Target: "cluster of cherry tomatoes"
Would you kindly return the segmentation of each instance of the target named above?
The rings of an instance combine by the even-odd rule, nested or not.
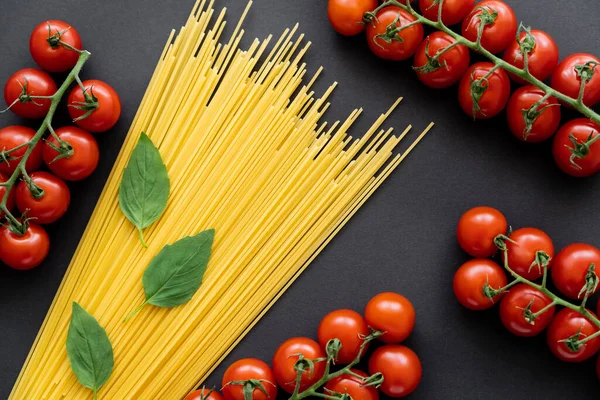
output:
[[[566,173],[576,177],[590,176],[600,171],[600,143],[596,142],[600,132],[600,126],[584,118],[575,119],[561,126],[561,112],[558,101],[553,97],[545,98],[545,92],[489,62],[477,62],[470,65],[470,50],[446,32],[436,31],[424,38],[424,29],[415,16],[402,8],[392,5],[380,9],[369,23],[362,24],[365,13],[374,11],[379,5],[379,0],[329,0],[328,12],[329,20],[338,33],[349,36],[356,35],[365,30],[369,47],[375,55],[388,60],[406,60],[414,56],[413,67],[419,80],[431,88],[447,88],[458,83],[458,101],[464,112],[476,119],[494,118],[506,108],[509,129],[518,139],[528,142],[541,142],[554,136],[553,153],[557,166]],[[529,73],[541,81],[549,79],[553,89],[574,99],[578,98],[584,73],[592,76],[585,86],[583,104],[590,107],[600,102],[600,71],[593,73],[600,60],[591,54],[581,53],[570,55],[559,63],[558,47],[550,35],[544,31],[518,26],[516,16],[511,7],[502,0],[486,0],[476,4],[474,0],[444,0],[442,7],[441,19],[447,27],[463,23],[460,29],[463,37],[475,43],[481,28],[481,46],[493,54],[503,53],[502,60],[518,68],[524,68],[522,45],[530,49],[527,57]],[[438,21],[439,0],[418,0],[420,14],[433,21]],[[520,87],[511,94],[511,78]]]
[[[374,296],[367,305],[363,316],[355,311],[344,309],[333,311],[323,318],[318,329],[318,341],[305,337],[298,337],[287,340],[278,347],[272,360],[272,368],[261,360],[249,358],[236,361],[226,371],[222,380],[222,395],[215,390],[201,389],[190,393],[185,400],[262,400],[275,399],[279,388],[292,395],[298,383],[300,394],[321,381],[325,374],[328,355],[328,343],[337,338],[341,343],[335,364],[341,366],[352,364],[363,355],[369,343],[364,340],[374,332],[378,333],[377,339],[384,344],[373,351],[369,357],[368,370],[371,375],[353,368],[342,374],[329,380],[324,387],[324,393],[335,397],[348,394],[354,400],[379,400],[379,391],[375,386],[380,384],[379,390],[386,395],[395,398],[405,397],[416,389],[421,379],[422,371],[420,360],[412,350],[399,344],[411,334],[415,323],[415,311],[410,301],[397,293],[386,292]],[[312,367],[303,368],[299,381],[297,370],[300,357],[310,361]],[[383,377],[383,382],[368,379],[374,376]],[[244,397],[245,390],[251,393],[251,397]]]
[[[476,207],[466,212],[458,222],[457,237],[461,248],[475,258],[463,264],[455,273],[453,285],[455,296],[464,307],[474,310],[486,310],[499,303],[501,321],[508,331],[517,336],[527,337],[536,336],[547,328],[547,344],[554,355],[563,361],[572,362],[582,362],[594,356],[600,349],[600,336],[591,336],[600,330],[593,322],[578,312],[566,307],[557,311],[554,301],[540,290],[526,283],[509,283],[504,268],[490,259],[497,251],[497,246],[504,247],[501,253],[501,261],[517,274],[531,282],[544,286],[549,275],[554,287],[567,298],[580,301],[596,292],[598,288],[594,267],[600,265],[600,249],[588,244],[581,243],[568,245],[555,255],[555,249],[551,239],[543,230],[527,227],[508,232],[507,220],[501,212],[491,207]],[[588,341],[574,347],[570,344],[590,337]],[[598,371],[600,379],[600,358],[598,359]],[[594,318],[594,313],[588,310]]]
[[[103,132],[111,128],[119,118],[121,110],[120,100],[115,90],[106,83],[96,80],[87,80],[71,89],[68,99],[68,111],[77,126],[65,126],[55,130],[55,135],[48,135],[44,141],[39,141],[29,153],[25,166],[28,177],[23,177],[10,192],[6,205],[11,214],[15,207],[21,213],[25,231],[19,233],[8,223],[0,228],[0,260],[12,268],[23,270],[34,268],[44,260],[49,250],[49,237],[41,224],[52,224],[64,215],[70,203],[70,191],[65,181],[79,181],[89,176],[96,169],[99,159],[99,149],[96,140],[89,132]],[[31,33],[29,49],[34,61],[43,69],[27,68],[18,71],[9,78],[4,87],[4,98],[10,110],[20,117],[31,119],[44,118],[49,112],[52,105],[52,96],[59,90],[54,80],[46,71],[53,73],[67,72],[77,64],[82,45],[78,32],[63,21],[51,20],[39,24]],[[9,126],[0,129],[0,149],[4,156],[0,163],[0,182],[7,182],[14,173],[37,131],[25,126]],[[7,187],[1,186],[0,200],[6,195]],[[51,172],[40,170],[43,163]]]

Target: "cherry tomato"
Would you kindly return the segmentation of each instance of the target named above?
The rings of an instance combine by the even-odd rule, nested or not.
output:
[[[346,36],[354,36],[364,31],[365,25],[363,22],[363,18],[364,14],[377,8],[378,4],[378,0],[329,0],[328,5],[328,18],[335,31]]]
[[[552,75],[551,80],[551,86],[556,90],[574,99],[578,98],[581,85],[581,78],[576,68],[580,68],[590,62],[590,69],[595,69],[591,80],[586,83],[583,99],[584,104],[591,107],[600,101],[600,69],[595,67],[595,63],[600,63],[600,59],[590,54],[581,53],[577,53],[569,56],[562,60]]]
[[[427,86],[433,88],[447,88],[458,82],[468,67],[470,60],[470,56],[468,48],[463,45],[457,45],[441,55],[437,61],[441,68],[429,72],[425,69],[428,62],[428,58],[435,56],[438,52],[442,51],[454,43],[456,40],[446,33],[438,30],[427,36],[419,46],[415,55],[413,67],[417,74],[418,79]]]
[[[6,205],[7,209],[10,211],[14,208],[15,204],[15,191],[11,190],[8,197]],[[6,187],[2,186],[0,186],[0,201],[3,199],[7,191]],[[9,177],[1,173],[0,174],[0,182],[3,183],[8,181]],[[4,217],[4,212],[0,212],[0,218]]]
[[[532,281],[542,277],[543,273],[543,269],[541,265],[536,265],[536,255],[538,251],[542,251],[549,257],[547,269],[551,268],[552,259],[554,256],[554,246],[551,239],[546,233],[539,229],[535,228],[522,228],[516,230],[510,234],[510,240],[505,241],[508,255],[508,263],[511,269],[523,277]]]
[[[480,206],[472,209],[463,214],[459,221],[457,228],[457,235],[458,241],[462,249],[473,257],[482,258],[492,257],[497,249],[493,240],[498,236],[507,234],[508,224],[506,219],[502,213],[496,209],[491,207]]]
[[[0,151],[4,150],[8,151],[31,140],[35,136],[36,132],[30,128],[22,126],[10,126],[0,129]],[[23,147],[9,154],[16,159],[5,162],[0,160],[0,173],[7,175],[11,175],[16,169],[22,157],[28,148]],[[42,149],[39,141],[30,154],[25,164],[27,172],[32,172],[38,169],[42,163]]]
[[[13,232],[6,226],[0,226],[0,260],[11,268],[19,270],[28,270],[36,267],[43,262],[48,253],[50,245],[49,238],[45,230],[39,225],[30,222],[26,231],[23,235],[19,235]]]
[[[253,380],[260,381],[267,394],[266,394],[257,387],[252,391],[252,400],[261,400],[276,399],[277,393],[277,386],[275,382],[275,377],[270,367],[264,362],[260,360],[252,358],[247,358],[236,361],[228,368],[224,374],[222,381],[222,392],[225,400],[245,400],[244,391],[244,385],[238,384],[232,384],[232,382],[236,382]]]
[[[44,224],[53,223],[63,216],[67,210],[70,203],[70,192],[66,183],[59,178],[47,172],[41,171],[30,174],[32,182],[43,191],[43,197],[36,199],[25,181],[20,182],[16,190],[16,202],[19,209],[23,214],[27,211],[28,218],[34,218],[37,223]]]
[[[290,394],[294,392],[297,374],[294,367],[299,358],[298,354],[302,354],[305,359],[314,361],[314,371],[312,375],[307,369],[301,377],[300,392],[305,390],[321,379],[325,371],[325,361],[315,361],[318,359],[326,359],[326,354],[320,347],[318,343],[308,338],[301,337],[297,337],[288,340],[281,344],[274,355],[272,363],[275,378],[279,386],[286,392]]]
[[[555,162],[562,171],[574,177],[585,177],[590,176],[600,171],[600,138],[600,127],[596,124],[589,120],[584,118],[580,118],[568,122],[561,127],[554,138],[553,147],[553,154]]]
[[[403,342],[411,333],[415,324],[415,311],[411,302],[403,296],[399,294],[390,292],[384,292],[373,297],[367,304],[364,315],[368,325],[372,328],[386,333],[378,338],[380,341],[390,344]]]
[[[547,342],[550,349],[555,356],[563,361],[576,363],[584,361],[594,356],[600,348],[600,337],[594,338],[585,343],[576,351],[570,350],[563,341],[578,334],[579,341],[595,333],[598,329],[594,324],[582,315],[568,308],[564,308],[557,313],[548,329],[547,336]]]
[[[342,346],[338,354],[337,364],[349,364],[357,357],[361,346],[363,342],[362,337],[368,336],[370,332],[367,324],[364,318],[358,312],[343,309],[334,311],[326,315],[322,320],[318,329],[318,340],[323,350],[326,350],[327,343],[331,340],[336,338],[341,341]]]
[[[406,11],[396,6],[389,6],[379,11],[374,22],[366,24],[366,31],[369,47],[374,54],[383,59],[394,60],[404,60],[412,57],[423,39],[423,29],[422,24],[415,24],[398,32],[388,31],[388,27],[395,27],[398,31],[402,27],[415,22],[416,18]]]
[[[471,10],[475,1],[476,0],[447,0],[443,2],[442,11],[442,22],[447,26],[455,25],[461,22]],[[419,0],[419,8],[423,16],[433,21],[438,21],[439,5],[439,0]]]
[[[535,143],[549,139],[557,130],[560,124],[561,113],[558,101],[553,96],[538,104],[546,94],[540,89],[531,85],[527,85],[516,90],[511,96],[507,106],[507,119],[510,130],[515,137],[522,141]],[[527,111],[526,115],[523,111]]]
[[[62,140],[68,143],[71,149],[66,157],[56,159],[60,154],[53,146],[60,147],[56,139],[51,135],[43,146],[43,159],[50,170],[56,175],[64,180],[73,181],[78,181],[87,177],[93,173],[97,166],[99,161],[99,150],[97,142],[91,134],[77,127],[71,126],[56,129],[56,134]]]
[[[491,118],[497,115],[503,110],[506,105],[510,95],[510,81],[505,71],[501,69],[497,69],[491,72],[495,65],[489,62],[479,62],[472,65],[464,74],[459,84],[459,102],[463,110],[466,114],[478,119],[486,119]],[[474,101],[474,94],[472,91],[472,86],[474,82],[480,82],[481,89],[483,93],[478,101]],[[489,73],[490,75],[486,78]]]
[[[216,391],[212,391],[208,389],[200,389],[192,392],[185,397],[184,400],[223,400],[223,397]]]
[[[549,308],[537,317],[532,318],[529,314],[534,314],[548,306],[552,303],[551,299],[538,290],[526,284],[518,284],[509,290],[500,302],[500,317],[503,324],[507,330],[517,336],[529,337],[537,335],[543,331],[552,321],[555,311],[555,306]]]
[[[79,127],[89,132],[103,132],[113,127],[119,119],[121,111],[121,105],[119,96],[113,88],[104,82],[97,80],[88,80],[83,82],[83,87],[87,88],[87,94],[96,99],[98,105],[89,116],[83,119],[76,120],[82,117],[87,113],[87,110],[76,108],[86,102],[82,89],[78,86],[73,89],[68,97],[69,113],[71,117]]]
[[[484,293],[484,289],[487,285],[492,289],[497,290],[507,285],[507,278],[502,268],[496,263],[487,259],[473,259],[463,264],[457,271],[454,277],[453,284],[453,289],[456,297],[461,305],[472,310],[483,310],[491,308],[505,293],[501,293],[493,297],[493,301],[488,298]]]
[[[515,39],[517,31],[517,19],[515,14],[511,7],[503,1],[495,0],[487,0],[476,4],[467,17],[463,20],[462,29],[462,36],[471,41],[475,42],[477,39],[479,27],[483,17],[492,23],[484,25],[481,41],[481,46],[492,53],[499,53],[508,47]],[[495,18],[492,15],[497,14]]]
[[[331,392],[341,394],[348,394],[352,399],[369,400],[379,400],[379,394],[376,388],[372,386],[364,386],[364,381],[355,376],[348,374],[344,374],[329,381],[324,388]],[[369,376],[362,371],[351,369],[351,371],[355,374],[365,378]]]
[[[557,289],[566,296],[573,299],[578,299],[583,297],[583,293],[579,296],[582,289],[586,283],[586,276],[591,264],[594,264],[596,274],[600,273],[600,249],[590,245],[578,243],[580,244],[572,244],[566,247],[559,252],[554,259],[551,271],[552,275],[552,279]]]
[[[50,72],[66,72],[73,68],[77,62],[79,57],[79,53],[72,49],[82,50],[82,43],[80,37],[77,31],[66,23],[58,20],[51,20],[40,23],[34,30],[31,35],[29,44],[30,52],[35,62],[43,69]]]
[[[534,29],[529,32],[534,41],[534,47],[528,54],[528,68],[530,73],[536,78],[542,81],[546,80],[552,73],[556,67],[559,58],[558,53],[558,47],[552,37],[544,31]],[[519,43],[514,39],[504,53],[503,58],[506,62],[520,69],[524,67],[523,55]],[[510,77],[516,82],[520,84],[526,84],[527,82],[518,76],[510,74]],[[519,35],[521,41],[528,37],[526,32],[521,32]]]
[[[394,398],[405,397],[414,391],[419,385],[422,375],[422,367],[419,358],[413,351],[406,347],[401,345],[387,345],[377,349],[373,354],[369,360],[368,367],[370,374],[382,373],[385,379],[379,389],[386,395]]]
[[[45,117],[49,110],[51,103],[51,99],[32,98],[31,96],[53,96],[57,90],[57,86],[50,76],[46,72],[32,68],[26,68],[17,72],[10,77],[7,82],[4,89],[4,98],[7,106],[11,106],[11,110],[17,115],[21,117],[35,119]]]

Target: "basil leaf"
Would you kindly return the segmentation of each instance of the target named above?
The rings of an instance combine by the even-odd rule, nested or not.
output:
[[[182,239],[171,245],[166,245],[152,260],[145,271],[142,280],[146,298],[145,302],[130,314],[125,320],[131,319],[145,304],[151,304],[159,307],[170,308],[183,304],[190,300],[200,287],[210,258],[215,232],[214,228]]]
[[[158,150],[147,135],[143,132],[132,153],[120,184],[119,195],[119,203],[122,211],[125,215],[138,229],[142,244],[147,248],[143,236],[143,229],[149,226],[159,218],[166,208],[170,189],[170,182],[166,167]]]
[[[71,367],[81,385],[94,391],[94,398],[97,398],[97,392],[108,379],[112,372],[114,364],[114,359],[112,346],[105,331],[94,317],[88,313],[77,303],[73,301],[72,308],[72,314],[66,344],[67,352]]]

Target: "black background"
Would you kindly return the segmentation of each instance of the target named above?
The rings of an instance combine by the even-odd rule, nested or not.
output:
[[[314,44],[306,58],[312,72],[321,64],[326,68],[319,90],[335,80],[340,82],[327,120],[343,118],[355,107],[365,106],[365,113],[353,131],[357,136],[400,95],[404,102],[386,125],[402,129],[411,122],[419,131],[432,120],[438,123],[434,130],[253,330],[206,383],[217,387],[226,366],[240,357],[256,357],[269,361],[279,343],[292,336],[314,336],[321,316],[336,308],[349,308],[362,311],[369,298],[382,291],[397,291],[412,300],[417,312],[417,328],[406,343],[420,355],[425,373],[420,386],[411,399],[597,399],[600,386],[595,376],[593,360],[579,365],[562,364],[548,352],[543,338],[526,340],[513,337],[502,328],[495,309],[479,314],[460,308],[452,293],[452,277],[457,267],[468,258],[455,243],[454,228],[460,214],[470,207],[483,204],[500,208],[514,227],[537,226],[549,232],[559,249],[577,240],[599,245],[600,229],[596,212],[600,177],[578,180],[563,176],[553,164],[549,145],[530,146],[520,143],[508,133],[504,115],[487,122],[473,122],[456,104],[456,88],[436,92],[421,85],[407,63],[383,62],[371,55],[362,36],[350,39],[338,36],[328,25],[325,0],[257,0],[245,24],[247,44],[251,38],[277,34],[296,23]],[[2,0],[0,6],[0,83],[18,69],[35,66],[28,52],[28,36],[35,25],[46,19],[63,19],[77,28],[93,58],[85,65],[83,77],[105,80],[115,87],[123,102],[122,119],[112,131],[96,135],[103,153],[97,172],[86,181],[72,185],[72,203],[66,217],[49,228],[53,247],[46,262],[34,271],[18,273],[0,265],[0,398],[7,397],[89,218],[171,28],[182,26],[194,0],[97,1],[47,0],[40,1]],[[600,53],[597,0],[509,0],[520,20],[551,33],[561,49],[561,58],[573,52]],[[242,0],[216,0],[216,8],[228,6],[229,33],[246,3]],[[0,127],[23,122],[9,113],[0,115]],[[63,109],[55,126],[66,122]]]

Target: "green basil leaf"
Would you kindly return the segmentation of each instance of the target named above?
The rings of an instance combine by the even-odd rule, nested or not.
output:
[[[159,218],[166,208],[170,189],[170,182],[166,167],[158,150],[147,135],[143,132],[131,156],[122,178],[119,191],[119,202],[121,209],[125,215],[138,229],[142,243],[146,247],[143,236],[143,229],[149,226]]]
[[[108,337],[105,331],[94,317],[88,313],[77,303],[73,301],[72,308],[72,314],[66,344],[67,352],[71,367],[78,380],[83,386],[93,390],[95,399],[97,396],[97,392],[108,379],[112,372],[114,364],[114,359],[112,346]]]

